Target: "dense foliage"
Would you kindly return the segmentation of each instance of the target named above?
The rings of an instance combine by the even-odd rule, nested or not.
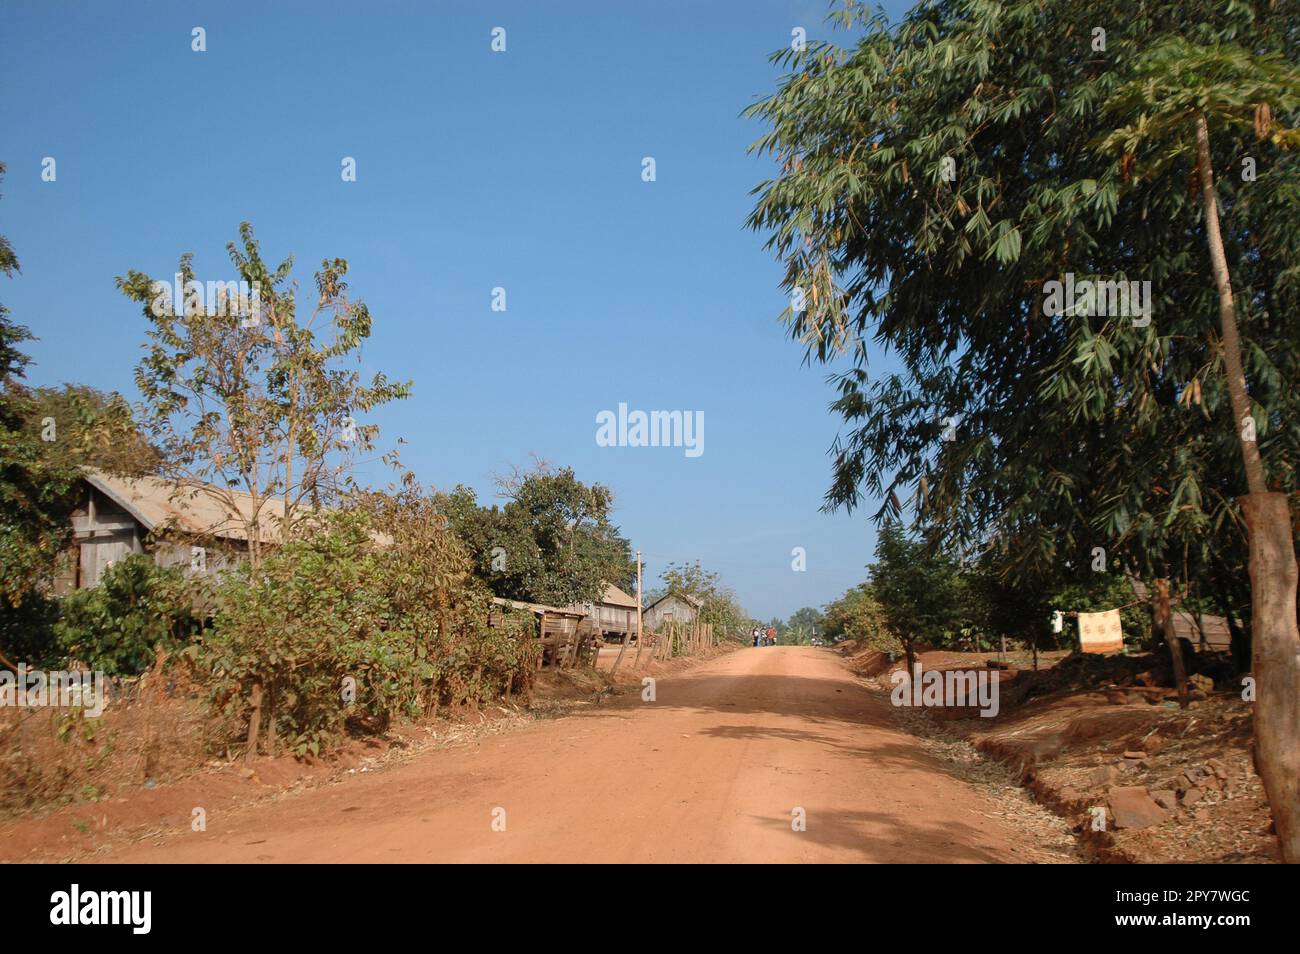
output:
[[[1300,304],[1300,168],[1286,129],[1295,125],[1295,75],[1280,64],[1300,61],[1300,35],[1291,3],[1079,0],[1066,4],[941,0],[919,4],[897,24],[851,3],[842,20],[859,28],[852,45],[814,44],[776,56],[792,70],[775,93],[750,111],[771,126],[756,146],[779,162],[779,176],[760,185],[751,225],[769,232],[794,301],[786,314],[792,332],[818,361],[846,355],[855,367],[839,376],[838,411],[848,430],[835,448],[830,504],[852,507],[870,495],[882,501],[880,519],[901,515],[909,500],[928,541],[964,552],[993,549],[998,567],[1021,584],[1086,567],[1094,546],[1106,548],[1109,566],[1183,581],[1184,589],[1218,598],[1221,612],[1248,608],[1243,524],[1236,498],[1246,487],[1221,358],[1217,294],[1205,245],[1203,211],[1190,140],[1146,139],[1191,97],[1210,112],[1210,142],[1256,430],[1271,487],[1295,493],[1300,455],[1300,325],[1291,319]],[[1052,315],[1045,306],[1047,285],[1070,273],[1079,279],[1150,281],[1152,308],[1148,324],[1089,304]],[[867,370],[867,343],[891,348],[902,370],[881,375]],[[1197,51],[1197,69],[1178,74],[1168,52],[1180,38]]]
[[[73,592],[59,602],[58,617],[52,628],[61,656],[112,676],[139,675],[155,661],[157,648],[168,652],[184,646],[199,630],[201,621],[192,610],[192,602],[199,592],[177,568],[160,569],[150,555],[133,554],[107,568],[97,586]]]
[[[435,502],[409,483],[398,495],[366,494],[358,505],[336,514],[267,558],[255,579],[244,573],[227,579],[214,628],[198,656],[200,669],[210,676],[214,702],[245,719],[256,713],[266,724],[266,747],[273,752],[279,739],[295,754],[318,754],[335,743],[349,725],[381,730],[395,717],[435,712],[442,706],[475,708],[507,693],[528,690],[538,651],[531,614],[506,615],[498,626],[489,626],[490,594],[469,573],[470,560]],[[250,712],[251,685],[260,686],[263,712]]]
[[[505,504],[481,508],[473,491],[462,485],[446,496],[443,504],[454,528],[466,546],[476,572],[498,597],[558,606],[600,600],[607,582],[634,591],[635,567],[630,545],[610,520],[614,496],[607,486],[582,483],[571,468],[553,469],[542,462],[532,470],[501,481]]]

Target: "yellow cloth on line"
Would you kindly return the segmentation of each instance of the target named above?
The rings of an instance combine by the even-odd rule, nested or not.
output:
[[[1110,653],[1121,652],[1124,647],[1120,611],[1116,609],[1097,613],[1078,613],[1080,642],[1082,651],[1096,653]]]

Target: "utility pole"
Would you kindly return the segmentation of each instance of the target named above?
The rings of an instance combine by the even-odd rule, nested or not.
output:
[[[642,636],[642,575],[641,552],[638,548],[636,552],[637,568],[637,653],[634,662],[634,669],[638,664],[642,646],[641,642]],[[629,635],[625,634],[620,647],[620,651],[611,669],[611,677],[616,673],[620,665],[627,647]]]
[[[637,652],[634,661],[634,670],[638,667],[643,644],[643,634],[642,613],[643,609],[642,590],[642,572],[641,553],[638,549],[636,554],[637,559]]]

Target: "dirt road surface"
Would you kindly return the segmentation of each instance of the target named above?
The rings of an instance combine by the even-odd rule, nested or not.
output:
[[[1017,862],[1033,857],[1032,837],[999,816],[980,789],[951,776],[908,735],[892,728],[888,703],[859,683],[831,650],[806,647],[744,648],[657,683],[657,701],[645,702],[632,690],[605,706],[482,739],[470,747],[427,751],[390,769],[267,803],[208,815],[206,832],[176,831],[103,854],[100,861],[126,862]],[[806,831],[792,831],[792,811],[800,807],[806,813]],[[504,809],[505,831],[493,831],[493,819]]]

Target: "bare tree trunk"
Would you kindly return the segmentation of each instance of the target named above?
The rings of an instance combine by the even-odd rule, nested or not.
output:
[[[1180,645],[1173,625],[1169,583],[1168,577],[1161,577],[1156,580],[1156,597],[1153,603],[1154,624],[1170,653],[1173,672],[1178,693],[1180,706],[1185,708],[1189,702],[1185,662]]]
[[[1253,669],[1256,690],[1254,716],[1255,763],[1270,803],[1284,859],[1289,863],[1300,863],[1300,742],[1296,741],[1300,722],[1300,638],[1296,624],[1298,574],[1287,495],[1281,493],[1250,494],[1240,499],[1248,524],[1253,615],[1252,623]]]
[[[268,755],[273,759],[276,755],[277,736],[276,717],[276,696],[273,684],[271,689],[266,694],[267,747]]]
[[[1244,463],[1249,494],[1268,492],[1262,460],[1254,434],[1253,422],[1249,423],[1250,409],[1229,270],[1222,240],[1205,117],[1202,113],[1197,119],[1198,167],[1202,188],[1207,237],[1214,277],[1218,291],[1222,349],[1228,389]]]
[[[1201,183],[1208,245],[1218,294],[1223,353],[1228,388],[1247,478],[1248,495],[1240,499],[1249,534],[1252,611],[1253,674],[1256,681],[1254,724],[1256,766],[1268,797],[1285,862],[1300,863],[1300,632],[1296,617],[1297,566],[1289,505],[1285,494],[1269,493],[1250,412],[1231,283],[1220,229],[1206,119],[1203,113],[1196,118],[1198,169]]]
[[[260,680],[254,682],[250,695],[250,701],[251,707],[247,737],[246,753],[245,757],[248,762],[256,759],[262,712],[263,690]]]

